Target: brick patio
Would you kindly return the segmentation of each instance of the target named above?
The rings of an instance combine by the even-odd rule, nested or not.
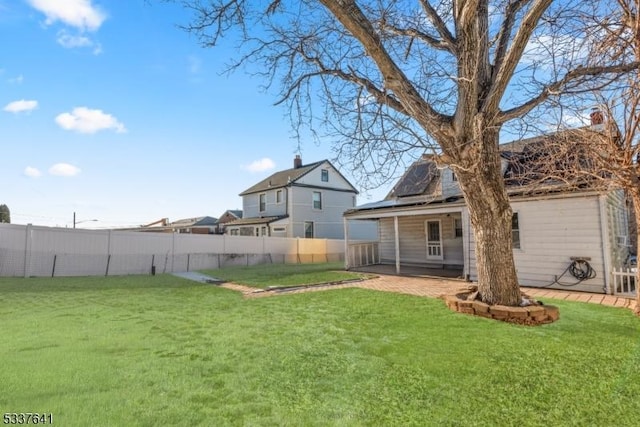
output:
[[[460,289],[466,287],[468,283],[460,280],[384,275],[379,275],[374,278],[362,281],[332,285],[301,288],[285,291],[265,291],[254,288],[233,283],[224,283],[222,287],[243,293],[244,297],[264,297],[296,293],[324,291],[329,289],[358,288],[436,298],[446,294],[454,294]],[[531,288],[523,287],[522,291],[532,297],[538,299],[548,298],[597,304],[615,307],[634,309],[636,305],[635,299],[609,295],[541,288]]]

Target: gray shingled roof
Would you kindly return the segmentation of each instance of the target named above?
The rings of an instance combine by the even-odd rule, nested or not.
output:
[[[424,194],[429,187],[429,186],[439,175],[436,165],[433,161],[421,159],[412,164],[394,187],[389,197],[404,197]]]
[[[269,223],[289,217],[286,215],[282,216],[258,217],[237,219],[226,224],[227,227],[231,226],[248,225],[268,224]]]
[[[254,193],[287,186],[291,182],[293,182],[300,178],[327,160],[323,160],[306,165],[304,165],[299,168],[293,168],[277,172],[268,177],[249,188],[239,194],[241,196]]]

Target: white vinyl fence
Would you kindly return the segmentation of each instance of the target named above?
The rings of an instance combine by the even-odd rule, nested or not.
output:
[[[212,235],[195,235],[185,234],[56,228],[27,225],[0,224],[0,276],[10,277],[53,276],[86,276],[166,273],[218,268],[233,265],[252,265],[264,263],[302,263],[340,261],[344,260],[344,241],[340,240]]]

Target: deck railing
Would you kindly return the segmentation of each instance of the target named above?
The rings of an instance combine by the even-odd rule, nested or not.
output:
[[[380,256],[378,242],[361,242],[357,243],[352,243],[348,245],[348,259],[349,267],[360,267],[378,264],[380,263]]]
[[[631,269],[627,268],[622,268],[618,269],[613,269],[612,273],[613,281],[613,294],[623,296],[635,296],[637,291],[636,276],[636,272]]]

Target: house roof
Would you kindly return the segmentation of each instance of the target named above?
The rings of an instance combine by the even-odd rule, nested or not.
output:
[[[433,191],[433,184],[439,176],[439,172],[434,162],[428,159],[422,158],[411,165],[403,175],[394,187],[387,198],[413,196],[427,193],[428,188]]]
[[[288,217],[288,214],[283,216],[258,217],[237,219],[226,224],[227,227],[232,226],[255,225],[266,224],[283,219]]]
[[[216,224],[217,220],[216,218],[209,216],[203,216],[199,217],[189,218],[177,220],[166,225],[172,227],[181,227],[204,226],[211,226]]]
[[[240,196],[254,193],[276,188],[284,187],[297,180],[327,160],[323,160],[299,167],[300,168],[292,168],[280,171],[275,173],[240,193]]]
[[[580,128],[535,137],[500,145],[500,155],[506,164],[503,173],[507,194],[512,197],[521,196],[564,193],[579,191],[598,191],[604,189],[596,186],[592,179],[576,176],[575,171],[577,167],[584,168],[586,157],[576,145],[571,143],[571,135],[584,129]],[[439,187],[440,174],[434,161],[427,157],[423,157],[412,164],[384,200],[365,204],[347,211],[345,216],[361,211],[457,202],[463,199],[462,195],[447,197],[443,196]]]
[[[216,222],[216,224],[221,224],[226,223],[222,220],[224,220],[229,216],[234,217],[235,219],[239,219],[243,217],[243,211],[241,210],[226,210],[220,217]],[[229,220],[225,222],[228,223],[235,220],[233,219]]]
[[[294,183],[301,178],[324,163],[328,163],[347,183],[352,188],[355,193],[358,193],[354,186],[346,179],[330,161],[325,159],[296,168],[292,168],[277,172],[273,174],[245,190],[239,194],[241,196],[273,189],[285,187]]]

